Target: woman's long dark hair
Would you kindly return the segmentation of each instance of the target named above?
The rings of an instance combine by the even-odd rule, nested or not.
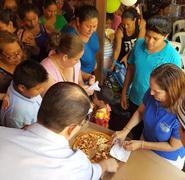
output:
[[[135,22],[136,28],[138,25],[138,21],[140,17],[140,16],[135,8],[131,7],[130,7],[126,9],[125,9],[122,14],[122,19],[127,18],[132,20],[136,20],[136,24]]]

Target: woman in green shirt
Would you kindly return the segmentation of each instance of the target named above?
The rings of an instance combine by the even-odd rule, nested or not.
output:
[[[67,23],[67,22],[63,15],[61,15],[57,13],[58,9],[57,8],[57,4],[55,0],[46,0],[43,5],[43,11],[44,15],[40,17],[40,21],[45,27],[48,33],[54,32],[56,31],[60,31]]]

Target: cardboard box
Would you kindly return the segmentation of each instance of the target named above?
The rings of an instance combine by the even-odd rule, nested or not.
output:
[[[154,152],[145,150],[138,150],[140,151],[136,151],[132,152],[127,163],[122,163],[120,167],[116,173],[114,174],[105,174],[105,175],[102,180],[185,180],[185,173],[174,166],[167,161],[156,154]]]
[[[181,171],[167,161],[156,154],[154,152],[145,150],[140,150],[132,152],[127,162],[127,163],[118,162],[120,167],[116,173],[107,173],[103,176],[102,180],[185,180],[185,172]],[[74,143],[76,136],[80,133],[90,131],[97,131],[102,132],[106,134],[111,135],[115,132],[114,131],[107,129],[93,123],[89,122],[87,122],[75,136],[71,139],[70,143],[71,145]]]

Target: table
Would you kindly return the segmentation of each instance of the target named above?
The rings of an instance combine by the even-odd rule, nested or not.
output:
[[[169,163],[168,161],[162,158],[153,152],[151,151],[144,150],[140,150],[138,151],[132,152],[127,163],[120,163],[120,167],[116,173],[115,174],[111,174],[109,173],[105,174],[102,180],[185,180],[185,173]]]

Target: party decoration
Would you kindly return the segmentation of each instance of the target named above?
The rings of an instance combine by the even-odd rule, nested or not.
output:
[[[107,4],[106,11],[108,13],[113,13],[120,7],[121,1],[119,0],[107,0]]]
[[[121,0],[121,3],[126,6],[132,6],[138,1],[136,0]]]

